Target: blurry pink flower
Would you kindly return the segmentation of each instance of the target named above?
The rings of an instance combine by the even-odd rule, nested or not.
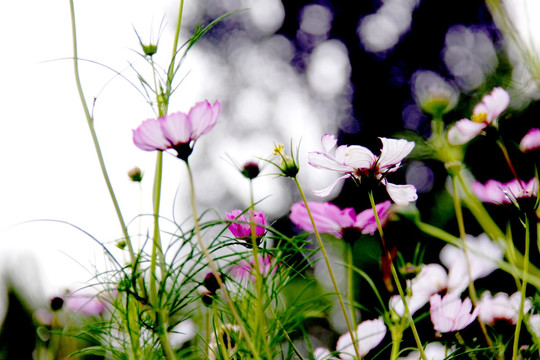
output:
[[[460,298],[457,294],[447,294],[441,299],[440,294],[435,294],[430,299],[430,313],[432,322],[436,331],[443,333],[458,331],[462,330],[475,320],[481,308],[477,307],[471,314],[472,306],[472,302],[468,297],[462,302]]]
[[[261,237],[265,234],[267,221],[265,214],[261,211],[248,210],[247,215],[241,210],[236,209],[229,213],[225,214],[225,220],[229,221],[232,223],[227,227],[234,236],[239,239],[248,240],[251,238],[251,230],[250,217],[252,220],[255,225],[255,234],[257,238]]]
[[[478,305],[480,309],[479,318],[486,324],[492,325],[499,320],[504,320],[514,325],[516,324],[518,317],[521,299],[521,293],[516,292],[510,296],[509,295],[501,292],[492,297],[489,291],[485,291],[482,295]],[[523,312],[526,313],[532,308],[532,303],[530,299],[525,299]]]
[[[248,281],[255,282],[255,262],[253,257],[248,260],[242,260],[237,263],[230,268],[229,274],[232,278],[238,282],[242,283]],[[276,261],[269,255],[263,255],[259,254],[258,257],[259,266],[261,275],[265,277],[272,275],[277,271],[278,265]]]
[[[212,129],[216,122],[221,110],[221,104],[217,101],[212,105],[207,101],[196,103],[191,109],[188,114],[181,112],[172,113],[164,116],[158,119],[149,119],[144,121],[137,129],[133,130],[133,140],[136,146],[143,150],[148,151],[173,149],[177,151],[177,156],[186,161],[193,149],[193,144],[199,137]]]
[[[448,130],[448,141],[454,145],[461,145],[467,143],[481,133],[487,126],[496,125],[496,120],[506,109],[510,102],[510,96],[505,90],[499,87],[495,87],[490,94],[484,96],[481,102],[475,106],[471,120],[465,118],[458,121]]]
[[[368,149],[362,146],[356,145],[347,146],[342,145],[333,150],[337,143],[337,139],[333,135],[325,134],[322,139],[323,152],[310,152],[308,155],[308,160],[311,165],[317,168],[321,168],[340,172],[346,174],[340,177],[326,188],[321,190],[313,191],[316,195],[321,197],[328,196],[338,183],[351,177],[361,180],[362,178],[375,179],[379,181],[385,186],[390,197],[396,204],[405,205],[417,199],[416,188],[411,185],[396,185],[388,182],[386,176],[388,173],[395,172],[400,165],[402,160],[411,152],[416,143],[401,139],[394,139],[380,138],[383,144],[380,156],[376,156]]]
[[[532,178],[528,183],[521,180],[514,179],[506,183],[502,183],[492,179],[483,184],[477,181],[472,184],[472,189],[476,196],[483,202],[499,204],[508,203],[512,203],[514,199],[527,198],[536,196],[538,189],[538,179]]]
[[[540,148],[540,129],[538,128],[534,128],[530,130],[529,131],[522,139],[519,146],[522,152],[526,152],[538,149]]]
[[[359,352],[359,356],[363,357],[380,343],[386,335],[387,329],[382,318],[381,317],[376,319],[364,321],[357,326],[354,337],[356,341]],[[339,357],[344,360],[351,360],[355,359],[356,355],[350,333],[347,333],[339,337],[336,345],[336,349],[339,353]]]
[[[64,298],[65,305],[67,309],[74,313],[89,316],[97,316],[105,312],[106,308],[103,302],[98,299],[94,294],[94,296],[85,294],[67,294]]]
[[[463,250],[452,245],[448,244],[441,250],[440,255],[441,262],[449,269],[447,288],[449,293],[461,294],[467,287],[470,280],[475,280],[489,275],[499,267],[498,262],[503,259],[504,251],[498,244],[494,242],[485,234],[482,234],[477,237],[467,235],[465,240],[467,248],[471,279],[469,279],[467,260]]]
[[[356,215],[353,208],[340,209],[339,207],[331,203],[327,202],[322,203],[318,202],[308,202],[309,207],[318,230],[321,233],[328,233],[340,238],[343,236],[343,230],[349,228],[356,228],[364,234],[368,233],[373,235],[377,230],[377,226],[372,209],[367,209]],[[303,202],[292,204],[289,219],[297,226],[308,232],[314,232],[313,227],[305,206]],[[376,205],[376,207],[382,226],[384,226],[388,218],[392,202],[386,201]]]

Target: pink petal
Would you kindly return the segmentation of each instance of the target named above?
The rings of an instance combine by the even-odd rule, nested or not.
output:
[[[480,201],[489,203],[502,204],[505,200],[505,196],[503,190],[503,184],[495,180],[490,179],[484,184],[477,181],[473,182],[471,186],[473,193],[477,196]]]
[[[410,154],[416,143],[408,141],[404,139],[392,139],[384,138],[380,137],[381,142],[382,141],[383,145],[380,156],[378,162],[379,169],[391,168],[399,164],[406,156]]]
[[[191,131],[192,133],[191,125],[186,114],[182,112],[176,112],[167,115],[159,119],[162,131],[165,137],[174,145],[185,144],[191,142]]]
[[[356,216],[356,221],[354,226],[361,230],[364,235],[368,233],[373,235],[378,229],[373,210],[370,208],[363,211]],[[389,211],[392,204],[388,199],[387,201],[377,204],[376,203],[376,208],[378,216],[382,226],[384,227],[387,221],[388,217],[390,213]]]
[[[540,129],[536,128],[532,128],[534,129],[529,130],[527,134],[524,136],[520,142],[520,149],[522,152],[526,152],[538,149],[540,148]]]
[[[157,119],[147,119],[141,123],[137,129],[133,130],[133,140],[135,145],[141,149],[147,151],[162,150],[162,151],[166,150],[171,147],[171,144],[166,138],[162,132],[159,120]]]
[[[510,97],[507,91],[499,87],[495,87],[489,95],[485,95],[482,99],[482,102],[485,106],[487,110],[487,122],[490,124],[504,112],[508,106],[510,102]]]
[[[485,123],[478,122],[474,122],[470,120],[466,119],[461,119],[454,124],[448,131],[448,140],[450,144],[455,145],[461,145],[467,143],[481,133],[484,128],[487,127]]]
[[[322,136],[321,140],[323,148],[325,153],[330,153],[330,151],[336,146],[337,142],[337,139],[332,135],[326,134]]]
[[[329,233],[341,239],[342,233],[342,225],[340,224],[341,214],[341,209],[335,205],[327,202],[323,203],[319,202],[308,202],[309,207],[315,223],[319,232],[322,233]],[[290,220],[297,226],[308,232],[312,232],[314,231],[312,223],[304,203],[296,203],[291,206],[291,212],[289,216]]]
[[[416,188],[412,185],[398,185],[386,182],[385,183],[386,188],[390,197],[396,204],[401,205],[407,205],[411,202],[416,201],[418,196],[417,197]]]
[[[221,111],[221,105],[219,101],[216,101],[213,106],[206,100],[195,104],[189,111],[188,118],[192,128],[191,136],[191,140],[195,140],[202,135],[208,132],[213,128],[217,121],[219,115]]]

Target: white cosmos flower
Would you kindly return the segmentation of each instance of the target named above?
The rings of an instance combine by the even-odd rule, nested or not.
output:
[[[352,177],[360,180],[363,178],[373,178],[378,180],[385,186],[390,197],[397,205],[405,205],[417,199],[416,188],[412,185],[398,185],[387,182],[386,176],[388,173],[395,172],[400,165],[402,160],[411,152],[416,143],[401,139],[396,139],[380,138],[383,145],[380,156],[376,156],[368,149],[362,146],[356,145],[347,146],[343,145],[336,148],[337,140],[333,135],[325,134],[321,139],[323,148],[323,152],[310,152],[308,155],[308,160],[311,165],[315,167],[340,172],[344,174],[327,187],[313,192],[320,197],[328,196],[338,183],[348,178]]]
[[[364,357],[367,353],[378,345],[386,335],[387,329],[382,318],[380,317],[376,319],[364,321],[358,325],[354,335],[357,345],[360,357]],[[339,353],[339,357],[343,360],[353,360],[356,356],[350,333],[346,333],[337,340],[336,349]]]

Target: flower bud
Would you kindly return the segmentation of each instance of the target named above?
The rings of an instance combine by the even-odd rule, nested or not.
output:
[[[437,73],[430,71],[418,71],[413,76],[413,90],[417,103],[422,110],[430,115],[438,117],[450,111],[456,106],[458,98],[458,91],[449,83],[439,75]]]
[[[246,163],[245,163],[241,170],[242,175],[247,178],[251,180],[255,178],[259,175],[260,171],[258,164],[254,162],[248,162]]]
[[[139,167],[135,167],[128,171],[128,175],[130,179],[134,182],[141,182],[142,180],[143,174],[140,168]]]

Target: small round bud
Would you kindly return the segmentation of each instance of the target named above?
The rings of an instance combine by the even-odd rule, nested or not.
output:
[[[118,240],[116,244],[117,248],[121,249],[122,250],[126,247],[126,243],[125,240]]]
[[[205,277],[204,281],[203,279],[203,284],[209,292],[213,294],[214,293],[220,288],[218,280],[217,280],[215,275],[211,272],[209,272]],[[219,276],[221,280],[222,278],[221,274],[220,273]]]
[[[51,310],[55,312],[60,310],[63,307],[64,301],[61,297],[53,297],[50,302],[50,306]]]
[[[157,51],[157,46],[156,44],[152,44],[144,45],[146,44],[141,44],[141,46],[145,55],[148,56],[153,56]]]
[[[242,175],[250,180],[255,178],[259,175],[260,171],[258,164],[257,164],[253,162],[248,162],[246,163],[245,163],[241,171]]]
[[[130,179],[134,182],[141,182],[142,180],[143,174],[140,168],[139,167],[135,167],[128,171],[128,175]]]
[[[458,90],[437,73],[430,71],[421,70],[414,73],[412,82],[413,86],[413,90],[417,103],[422,110],[427,113],[434,116],[439,116],[450,111],[456,106],[459,95]]]

